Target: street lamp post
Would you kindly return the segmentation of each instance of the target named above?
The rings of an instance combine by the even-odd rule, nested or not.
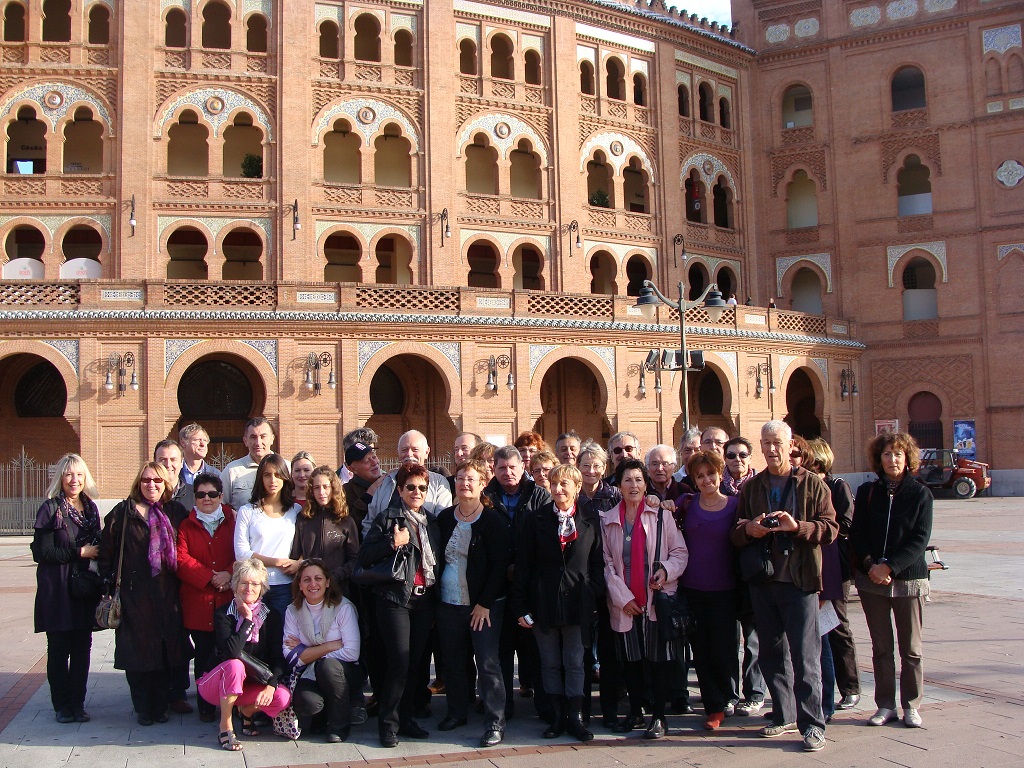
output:
[[[684,432],[689,429],[688,373],[690,369],[686,341],[685,311],[702,305],[707,311],[712,322],[717,323],[727,306],[716,284],[710,284],[696,300],[688,302],[685,298],[685,286],[682,280],[678,282],[678,300],[673,300],[664,295],[651,280],[645,280],[636,304],[646,320],[651,321],[655,319],[657,305],[662,304],[676,308],[679,314],[680,349],[678,355],[666,350],[659,361],[658,350],[652,350],[645,363],[648,370],[659,372],[682,372],[682,406],[684,425]]]

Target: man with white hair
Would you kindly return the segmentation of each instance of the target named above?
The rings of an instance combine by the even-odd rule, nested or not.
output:
[[[696,485],[687,477],[686,466],[688,461],[701,447],[701,429],[695,425],[685,432],[681,438],[678,456],[678,468],[672,477],[683,486],[685,492],[697,492]]]
[[[677,455],[675,449],[668,445],[658,443],[646,453],[645,462],[651,481],[651,486],[647,492],[655,494],[663,501],[668,500],[674,501],[687,490],[682,488],[672,475],[676,467]]]
[[[760,443],[768,469],[744,483],[739,495],[738,520],[731,536],[734,546],[767,545],[771,568],[764,568],[759,575],[747,574],[759,638],[758,660],[769,689],[773,705],[773,722],[760,731],[767,738],[801,732],[805,751],[817,751],[825,747],[820,661],[821,637],[818,628],[818,594],[822,588],[820,546],[831,543],[839,533],[828,486],[812,472],[792,466],[790,456],[794,444],[790,426],[775,419],[762,426]],[[788,644],[791,670],[784,659]]]
[[[397,468],[381,478],[380,485],[374,494],[362,526],[363,536],[367,533],[374,519],[393,503],[399,503],[395,478],[398,472]],[[426,465],[430,450],[426,436],[417,430],[410,430],[400,437],[397,445],[398,455],[404,465]],[[422,510],[431,517],[435,518],[446,508],[453,504],[451,491],[446,477],[431,471],[429,475],[428,491]]]

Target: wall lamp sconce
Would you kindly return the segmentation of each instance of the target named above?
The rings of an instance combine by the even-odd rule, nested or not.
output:
[[[582,250],[582,242],[580,234],[578,221],[574,219],[566,226],[566,233],[570,235],[569,254],[572,255],[573,243],[571,236],[574,232],[576,234],[575,241],[575,246],[576,250]]]
[[[296,239],[297,232],[301,229],[301,224],[299,216],[299,211],[297,199],[296,198],[292,204],[286,204],[284,207],[285,212],[290,212],[292,215],[292,229],[293,233],[292,240]]]
[[[449,220],[450,219],[447,207],[446,206],[438,216],[439,223],[441,231],[441,247],[444,247],[444,243],[446,239],[450,239],[452,236]]]
[[[136,202],[135,195],[133,194],[130,201],[130,210],[129,225],[131,228],[131,235],[134,237],[137,224],[136,211]]]
[[[840,391],[841,399],[845,401],[846,397],[850,395],[855,397],[859,395],[859,390],[856,382],[854,370],[848,368],[842,370],[840,376]]]
[[[768,390],[769,394],[775,394],[776,390],[772,375],[771,366],[769,362],[765,362],[756,365],[748,366],[747,373],[748,378],[755,378],[755,397],[761,398],[764,392],[763,377],[768,379]]]
[[[496,357],[493,355],[489,357],[488,366],[488,375],[486,385],[486,389],[491,392],[496,392],[498,388],[497,382],[498,370],[499,368],[503,370],[510,368],[511,362],[511,358],[507,355],[501,355]],[[509,370],[506,385],[509,391],[513,391],[516,385],[513,373]]]
[[[673,246],[679,246],[678,256],[682,256],[684,265],[686,260],[686,252],[684,240],[684,235],[678,232],[672,239]],[[678,263],[677,252],[675,248],[673,248],[674,262],[674,266],[678,268]]]
[[[135,358],[133,352],[127,352],[122,355],[113,352],[109,357],[104,387],[108,392],[114,390],[113,372],[117,372],[117,385],[118,397],[124,397],[128,385],[135,391],[140,388],[135,369]],[[126,384],[128,368],[132,369],[130,383]]]
[[[332,366],[333,360],[330,352],[324,352],[319,355],[310,351],[306,360],[304,385],[307,390],[312,390],[315,396],[320,396],[322,387],[321,380],[321,370],[331,368],[327,384],[332,391],[337,388],[337,381]]]
[[[638,374],[639,379],[636,392],[639,399],[645,399],[647,394],[646,377],[647,368],[646,364],[630,364],[627,368],[627,376],[631,377]]]

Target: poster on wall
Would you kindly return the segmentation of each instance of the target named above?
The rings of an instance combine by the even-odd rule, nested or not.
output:
[[[973,460],[976,459],[976,443],[975,420],[954,420],[953,425],[953,436],[954,440],[953,447],[960,452],[961,457]]]
[[[875,434],[876,436],[884,432],[899,432],[899,419],[886,419],[884,420],[875,420]]]

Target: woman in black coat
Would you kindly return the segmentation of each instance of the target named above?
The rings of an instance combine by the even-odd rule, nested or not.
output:
[[[554,719],[544,738],[555,738],[566,730],[580,741],[590,741],[594,735],[583,725],[581,712],[584,683],[584,654],[597,602],[604,594],[604,561],[599,517],[595,514],[578,513],[577,500],[582,484],[582,474],[574,466],[562,465],[549,472],[553,502],[540,508],[525,521],[519,540],[513,586],[513,609],[521,627],[532,627],[538,643],[544,689],[552,698]]]
[[[491,500],[482,493],[488,469],[482,461],[471,460],[458,465],[455,480],[457,504],[443,511],[438,518],[441,533],[440,592],[437,621],[442,657],[453,660],[445,669],[448,712],[438,727],[444,732],[465,724],[473,695],[466,664],[471,646],[478,672],[477,686],[484,706],[486,727],[480,743],[482,747],[495,746],[503,740],[505,725],[505,689],[499,657],[511,541],[509,527],[503,515],[494,509]]]
[[[375,600],[375,613],[380,631],[386,667],[382,689],[377,693],[379,704],[378,727],[381,745],[390,748],[398,745],[400,735],[420,739],[429,737],[429,733],[413,719],[414,699],[413,686],[407,684],[426,649],[436,612],[437,592],[437,560],[442,556],[437,522],[422,511],[431,479],[428,470],[419,464],[400,468],[394,480],[400,496],[400,506],[389,507],[373,521],[363,541],[359,554],[359,565],[369,568],[391,558],[401,548],[411,554],[411,565],[407,568],[405,581],[373,586],[371,590]]]
[[[160,463],[150,462],[144,465],[133,483],[129,498],[120,503],[106,516],[100,547],[100,571],[112,584],[121,560],[121,581],[122,620],[115,632],[114,667],[125,671],[139,725],[167,722],[168,688],[171,671],[185,666],[192,654],[184,628],[179,599],[179,581],[177,577],[177,526],[188,514],[179,503],[170,500],[172,492],[170,478],[166,469]]]
[[[58,723],[87,722],[91,719],[84,709],[90,660],[95,608],[99,598],[100,579],[95,561],[99,553],[100,521],[98,510],[92,499],[97,493],[94,481],[84,460],[78,454],[67,454],[58,461],[54,478],[47,491],[47,499],[38,510],[31,549],[38,566],[34,619],[36,632],[45,632],[47,640],[47,678]],[[72,592],[72,577],[76,583]]]

